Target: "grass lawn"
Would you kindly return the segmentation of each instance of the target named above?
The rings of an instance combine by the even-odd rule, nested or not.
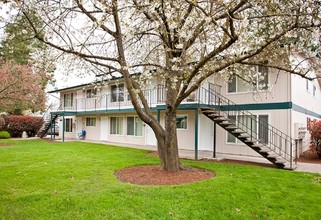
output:
[[[183,161],[185,165],[195,166],[207,169],[216,173],[216,177],[210,180],[186,185],[172,186],[141,186],[120,182],[114,176],[115,171],[128,166],[147,164],[158,164],[158,159],[144,155],[147,151],[105,145],[76,142],[56,143],[47,142],[40,140],[15,141],[11,140],[0,140],[0,215],[0,219],[142,219],[301,219],[321,219],[321,190],[320,175],[282,170],[263,167],[205,162]],[[5,147],[1,146],[7,143],[15,145]]]

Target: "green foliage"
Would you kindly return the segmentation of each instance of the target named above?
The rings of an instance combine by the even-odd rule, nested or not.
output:
[[[46,48],[44,44],[38,41],[34,38],[34,34],[25,17],[18,14],[18,15],[14,22],[6,25],[5,32],[6,37],[1,43],[0,52],[0,56],[6,61],[13,60],[15,63],[23,65],[29,64],[31,59],[31,54],[37,50],[43,50]],[[30,14],[30,17],[35,25],[39,27],[43,26],[39,19],[35,14]]]
[[[7,139],[11,137],[9,133],[10,132],[4,131],[0,131],[0,139]]]
[[[43,118],[41,117],[28,116],[14,115],[10,115],[5,117],[4,116],[5,124],[4,129],[8,131],[12,137],[21,137],[23,130],[27,132],[28,137],[32,137],[35,136],[38,131],[41,127],[43,123]]]
[[[311,144],[310,147],[312,150],[317,152],[319,158],[321,159],[321,120],[317,121],[318,120],[314,120],[310,122],[309,130],[311,137],[310,135],[311,140]]]
[[[13,146],[0,148],[0,213],[1,219],[245,219],[320,219],[321,211],[320,207],[321,201],[320,193],[321,185],[316,180],[320,175],[269,168],[250,166],[197,161],[181,161],[185,165],[199,167],[213,171],[217,175],[212,179],[201,182],[176,186],[141,186],[121,182],[115,177],[114,172],[125,167],[146,164],[159,164],[159,158],[146,156],[146,151],[99,144],[76,142],[53,142],[34,140],[2,140],[0,143]]]

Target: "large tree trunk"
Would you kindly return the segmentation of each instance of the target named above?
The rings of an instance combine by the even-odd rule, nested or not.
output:
[[[176,111],[166,110],[165,115],[165,135],[162,137],[157,137],[158,143],[158,151],[160,160],[161,168],[162,170],[172,172],[180,171],[181,167],[179,160],[178,149],[177,135],[176,126]]]

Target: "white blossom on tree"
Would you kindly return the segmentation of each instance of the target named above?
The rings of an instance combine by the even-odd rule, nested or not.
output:
[[[44,25],[43,29],[34,28],[35,37],[62,52],[71,54],[90,64],[93,71],[112,77],[121,75],[130,94],[132,103],[140,118],[154,130],[158,143],[158,148],[162,169],[169,171],[177,171],[183,167],[179,164],[178,156],[176,127],[176,112],[180,103],[193,92],[197,90],[202,83],[211,76],[219,76],[227,79],[238,76],[249,82],[253,81],[254,73],[249,69],[256,66],[264,66],[308,77],[305,71],[290,65],[289,56],[294,51],[302,51],[308,59],[317,59],[320,55],[320,0],[215,0],[71,0],[26,0],[19,2],[20,12],[26,15],[37,6],[36,13],[43,19]],[[143,93],[145,82],[150,81],[151,77],[157,77],[163,79],[166,89],[166,101],[165,122],[164,126],[157,122],[150,109]],[[130,77],[135,73],[141,73],[140,77]]]

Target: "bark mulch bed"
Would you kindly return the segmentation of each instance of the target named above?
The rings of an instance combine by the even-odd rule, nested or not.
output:
[[[211,172],[204,170],[197,169],[191,168],[194,170],[187,170],[181,171],[177,173],[173,173],[161,171],[158,166],[140,166],[138,167],[132,167],[126,168],[120,171],[116,172],[116,175],[119,180],[136,184],[145,185],[175,185],[182,184],[191,183],[212,178],[216,175]],[[253,162],[248,161],[232,160],[226,159],[218,161],[217,160],[203,159],[202,161],[212,162],[217,163],[222,163],[237,164],[258,166],[267,167],[277,167],[272,164]],[[296,162],[315,163],[321,164],[321,160],[320,160],[315,152],[305,151]],[[151,152],[146,155],[153,156],[158,156],[157,152]]]
[[[303,154],[301,155],[300,156],[297,160],[297,162],[308,163],[312,163],[321,164],[321,160],[318,156],[316,152],[311,150],[310,150],[303,152]]]
[[[118,171],[115,174],[120,181],[127,182],[140,185],[177,185],[184,184],[193,183],[213,178],[215,175],[214,173],[209,171],[196,168],[187,168],[183,170],[176,172],[168,172],[160,170],[159,165],[146,165],[142,166],[138,166],[128,167]]]

